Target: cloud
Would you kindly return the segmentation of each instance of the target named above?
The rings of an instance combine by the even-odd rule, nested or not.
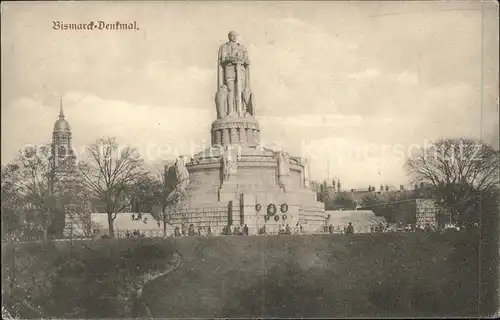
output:
[[[279,125],[283,126],[315,128],[328,127],[338,127],[359,126],[363,120],[363,116],[345,116],[338,114],[312,115],[310,114],[298,114],[300,115],[286,116],[269,116],[257,117],[263,126],[280,124]]]
[[[381,72],[379,70],[375,69],[368,69],[361,72],[359,72],[351,74],[348,75],[349,78],[355,80],[373,80],[377,78],[381,75]]]
[[[398,82],[404,85],[417,85],[418,83],[418,76],[417,74],[406,71],[404,71],[401,73],[392,75],[396,82]]]
[[[172,106],[135,105],[127,102],[116,100],[105,100],[94,95],[75,92],[70,92],[64,97],[65,115],[71,126],[73,135],[73,141],[75,148],[80,150],[100,137],[114,136],[123,144],[136,146],[143,155],[150,149],[149,157],[153,158],[158,155],[160,149],[171,150],[166,153],[170,158],[178,153],[189,152],[191,145],[200,144],[209,139],[209,132],[211,116],[209,112],[201,110]],[[28,98],[21,98],[2,110],[2,162],[10,159],[17,149],[28,143],[39,144],[49,142],[51,138],[52,126],[57,118],[58,110],[54,105],[49,106]]]

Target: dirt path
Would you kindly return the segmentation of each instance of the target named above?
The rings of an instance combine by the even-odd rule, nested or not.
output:
[[[174,252],[172,256],[172,260],[164,271],[159,273],[147,274],[144,277],[144,281],[141,287],[137,291],[137,300],[140,305],[141,306],[137,306],[142,310],[136,310],[140,317],[146,317],[150,319],[155,319],[151,312],[148,306],[146,301],[143,297],[143,290],[148,283],[161,277],[166,275],[175,270],[182,264],[182,256],[178,252]]]

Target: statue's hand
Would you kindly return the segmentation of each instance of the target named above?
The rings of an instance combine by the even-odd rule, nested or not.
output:
[[[246,59],[243,57],[235,56],[237,57],[232,57],[232,61],[230,62],[234,63],[241,64],[246,64]]]
[[[225,62],[234,63],[236,59],[234,56],[227,56],[224,60]]]

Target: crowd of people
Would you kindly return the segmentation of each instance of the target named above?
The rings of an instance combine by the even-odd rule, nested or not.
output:
[[[187,236],[210,236],[214,235],[212,230],[210,226],[206,227],[202,226],[195,228],[194,224],[190,224],[187,228],[183,225],[175,227],[174,232],[174,237]],[[249,228],[246,223],[232,227],[230,226],[226,226],[222,229],[221,234],[227,236],[231,235],[248,236],[249,234]],[[289,234],[302,232],[302,226],[297,226],[294,231],[287,223],[287,225],[279,227],[278,234]],[[267,229],[265,225],[259,229],[258,234],[263,235],[269,234]]]
[[[208,227],[200,226],[196,229],[194,225],[195,224],[190,224],[188,228],[186,228],[184,224],[180,226],[182,227],[175,227],[174,231],[174,235],[175,237],[184,236],[212,236],[213,234],[211,227],[209,225]]]
[[[432,232],[437,230],[429,222],[422,226],[414,224],[409,224],[405,225],[400,222],[399,223],[385,224],[379,223],[365,228],[363,230],[359,229],[358,232],[368,232],[372,233],[391,232]],[[332,234],[334,233],[341,234],[350,234],[354,233],[354,227],[351,221],[346,225],[342,229],[340,225],[335,228],[332,224],[328,228],[328,233]]]
[[[230,226],[225,226],[222,231],[222,235],[247,235],[249,234],[249,230],[247,225],[245,224],[246,225],[236,226],[234,227],[232,231]]]
[[[367,226],[365,232],[368,232],[368,227],[370,233],[389,232],[410,232],[421,231],[430,232],[434,229],[427,223],[424,228],[419,228],[414,225],[388,224],[380,224]],[[201,226],[195,227],[195,225],[191,223],[188,227],[184,224],[174,228],[174,237],[189,236],[212,236],[215,234],[210,226]],[[232,227],[230,226],[225,226],[220,234],[226,236],[234,235],[247,236],[249,235],[249,228],[246,223]],[[324,231],[330,234],[355,234],[355,228],[352,222],[348,222],[348,224],[341,227],[341,225],[334,226],[331,224],[326,227]],[[288,224],[279,226],[277,234],[284,235],[299,234],[303,232],[302,225],[297,224],[293,230]],[[146,236],[137,229],[132,231],[127,231],[125,235],[126,238],[141,238]],[[275,229],[270,233],[265,224],[257,230],[259,235],[276,234]],[[358,230],[358,232],[364,232],[362,231]]]
[[[351,221],[350,223],[349,221],[348,225],[344,225],[344,226],[342,229],[340,225],[337,225],[337,227],[334,227],[331,223],[328,227],[328,233],[331,234],[335,233],[342,234],[353,234],[354,232],[354,227]]]
[[[372,225],[368,226],[363,229],[359,229],[358,232],[368,232],[372,233],[389,232],[410,232],[421,231],[430,232],[435,229],[428,223],[423,227],[412,224],[404,225],[401,223],[389,224],[388,222],[386,225],[379,223],[380,224]],[[355,230],[352,222],[348,222],[342,229],[340,225],[334,226],[330,224],[326,229],[328,233],[333,234],[352,234]]]
[[[295,234],[303,231],[302,228],[302,226],[296,226],[294,231],[287,223],[286,226],[280,226],[278,229],[278,234],[281,235],[291,235],[292,233],[296,233]],[[258,233],[261,235],[265,235],[269,234],[267,229],[265,225],[260,228]]]
[[[132,231],[132,232],[128,230],[126,231],[125,236],[127,238],[142,238],[146,236],[144,232],[141,233],[138,229],[136,229]]]

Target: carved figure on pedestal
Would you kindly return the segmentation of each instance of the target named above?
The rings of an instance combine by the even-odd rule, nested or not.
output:
[[[245,116],[251,115],[249,116],[255,116],[255,96],[254,96],[249,88],[245,88],[243,94],[243,104],[245,108],[245,112]]]
[[[285,152],[279,151],[278,153],[277,151],[278,171],[278,179],[280,187],[282,187],[285,191],[286,193],[287,182],[289,174],[289,160],[288,156]]]
[[[216,104],[219,118],[229,115],[241,117],[247,114],[254,115],[254,103],[253,95],[250,88],[249,74],[249,62],[247,49],[239,43],[237,32],[232,31],[228,35],[229,41],[225,43],[219,48],[218,57],[218,82],[216,98]],[[218,93],[227,90],[227,96],[225,93]],[[222,99],[225,95],[228,99]],[[227,102],[227,107],[223,106]]]
[[[305,188],[309,188],[310,187],[309,172],[309,165],[307,159],[304,158],[303,161],[303,183]]]
[[[188,171],[183,157],[182,156],[177,158],[175,165],[177,178],[180,184],[181,188],[185,188],[189,183],[189,173]]]
[[[223,171],[222,180],[224,181],[228,181],[233,174],[234,176],[237,172],[237,157],[235,153],[230,146],[224,150],[222,158],[222,173]]]

